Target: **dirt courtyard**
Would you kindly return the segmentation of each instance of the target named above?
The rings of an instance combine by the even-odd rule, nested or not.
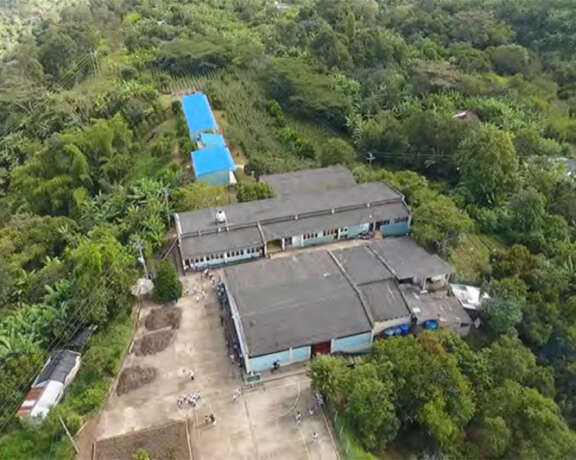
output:
[[[250,389],[245,389],[236,401],[233,397],[234,391],[243,385],[239,368],[228,356],[215,289],[197,273],[182,278],[185,293],[176,305],[182,310],[180,327],[174,330],[173,341],[163,350],[154,354],[137,356],[133,352],[126,357],[122,368],[138,366],[155,368],[158,374],[153,381],[120,396],[112,392],[100,417],[96,431],[96,440],[101,440],[177,421],[187,421],[190,453],[186,458],[213,460],[222,459],[305,459],[338,459],[336,447],[326,419],[320,411],[310,416],[307,411],[312,405],[312,392],[309,379],[303,374],[303,369],[288,370]],[[141,309],[137,340],[152,332],[144,326],[146,315],[159,306],[149,303]],[[188,407],[178,408],[178,398],[198,392],[202,399],[196,408]],[[216,425],[205,425],[204,416],[214,414],[216,418]],[[297,410],[304,415],[303,422],[297,426],[295,419]],[[194,372],[194,381],[189,378],[189,370]],[[314,440],[313,433],[318,433],[318,439]]]

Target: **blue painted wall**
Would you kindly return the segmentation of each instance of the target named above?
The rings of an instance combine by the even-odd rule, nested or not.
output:
[[[303,247],[329,243],[334,241],[335,237],[334,235],[329,235],[331,236],[321,236],[314,238],[309,239],[305,239],[301,240],[303,241],[302,245]]]
[[[289,350],[279,352],[270,354],[256,357],[249,359],[249,371],[256,372],[260,372],[272,369],[274,361],[279,361],[280,365],[285,365],[290,363],[290,355]]]
[[[214,185],[229,185],[230,183],[229,171],[226,169],[203,175],[197,177],[197,180],[203,182],[208,183]]]
[[[380,230],[383,236],[395,236],[408,234],[410,229],[409,222],[405,222],[395,223],[391,222],[391,223],[387,225],[383,225]]]
[[[310,346],[307,346],[303,347],[292,349],[292,360],[293,362],[304,361],[309,360],[311,356],[311,348]]]
[[[272,369],[274,361],[279,361],[281,366],[303,361],[309,360],[311,356],[311,346],[305,346],[301,347],[261,356],[248,359],[249,361],[250,371],[256,372],[260,372]]]
[[[348,352],[363,351],[369,349],[371,345],[372,341],[372,332],[367,332],[361,334],[335,339],[332,342],[331,352]]]

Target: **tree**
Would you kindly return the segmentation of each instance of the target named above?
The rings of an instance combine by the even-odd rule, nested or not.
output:
[[[357,368],[351,381],[351,388],[348,392],[348,402],[345,412],[360,434],[362,441],[367,448],[384,447],[394,440],[400,427],[400,422],[396,415],[392,397],[394,388],[393,382],[389,379],[383,379],[382,370],[377,369],[373,364],[366,363]]]
[[[518,162],[510,134],[488,125],[482,125],[471,131],[465,139],[460,143],[459,150],[460,185],[469,195],[471,201],[486,205],[493,205],[499,203],[515,189],[517,178]]]
[[[167,260],[160,263],[154,282],[154,301],[161,303],[165,303],[177,300],[180,296],[182,292],[182,285],[178,278],[178,273],[176,267],[169,261]]]
[[[485,405],[483,412],[484,425],[491,428],[482,434],[489,436],[485,440],[497,438],[496,450],[500,452],[504,451],[504,457],[560,459],[570,458],[576,455],[576,436],[568,427],[562,418],[554,401],[543,396],[535,389],[525,387],[514,381],[508,380],[491,391],[488,396],[490,404]],[[498,422],[491,421],[495,418],[499,418]]]
[[[320,152],[320,163],[322,167],[339,164],[347,165],[353,162],[356,158],[356,154],[352,146],[345,141],[339,138],[330,138],[323,145]]]
[[[488,325],[495,333],[500,334],[505,333],[509,331],[522,321],[522,305],[515,299],[510,299],[492,298],[486,300],[482,305],[487,316],[486,319]]]
[[[519,73],[526,73],[530,62],[530,58],[527,49],[519,45],[514,44],[510,45],[503,45],[493,48],[488,48],[488,53],[496,70],[500,73],[512,75]]]
[[[239,202],[244,202],[265,199],[274,197],[274,192],[272,188],[269,184],[262,182],[257,182],[255,183],[251,183],[241,184],[238,188],[237,194],[237,198]]]
[[[458,243],[459,239],[462,234],[471,230],[472,226],[472,221],[466,213],[466,212],[459,209],[451,198],[432,192],[419,192],[426,194],[416,199],[421,203],[414,208],[413,217],[414,220],[413,231],[416,238],[422,245],[438,250],[444,253],[449,247]]]
[[[541,230],[545,220],[546,214],[546,200],[543,195],[532,189],[527,189],[521,191],[514,195],[509,204],[509,209],[510,221],[509,226],[511,230],[521,233],[527,234],[531,232],[535,232]]]

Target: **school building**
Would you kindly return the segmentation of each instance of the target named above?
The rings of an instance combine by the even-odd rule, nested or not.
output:
[[[449,291],[447,282],[452,272],[450,265],[421,248],[410,237],[393,237],[386,239],[372,241],[352,248],[307,252],[259,261],[247,265],[226,267],[222,272],[226,298],[224,302],[225,315],[232,324],[235,334],[232,345],[237,350],[247,373],[258,373],[273,368],[275,363],[281,366],[308,360],[318,354],[341,353],[360,353],[368,351],[375,339],[441,327],[448,328],[463,335],[467,334],[472,321],[458,299]]]
[[[179,247],[183,268],[187,270],[224,265],[264,257],[271,253],[353,238],[368,232],[379,232],[384,236],[408,235],[410,227],[410,213],[402,195],[382,182],[356,184],[350,172],[341,167],[332,167],[271,176],[261,178],[273,187],[276,196],[273,198],[215,208],[210,208],[175,214],[175,220]]]

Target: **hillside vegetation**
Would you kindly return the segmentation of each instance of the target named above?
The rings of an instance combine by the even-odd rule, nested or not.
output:
[[[404,193],[413,211],[413,235],[425,246],[454,261],[460,278],[484,287],[493,297],[482,326],[468,342],[444,333],[384,341],[352,371],[336,358],[316,361],[310,371],[316,385],[325,391],[355,447],[385,458],[387,450],[464,458],[575,458],[576,454],[576,183],[566,169],[567,160],[576,155],[576,9],[570,0],[298,0],[287,2],[254,0],[92,0],[64,8],[58,18],[46,10],[63,2],[8,2],[1,11],[0,37],[9,37],[0,68],[0,423],[0,458],[70,458],[71,453],[57,418],[60,414],[74,432],[101,405],[129,335],[130,287],[138,275],[136,240],[140,239],[155,271],[154,257],[171,243],[167,216],[172,212],[236,200],[234,193],[193,182],[187,155],[192,148],[177,99],[179,94],[200,89],[207,93],[237,161],[246,165],[241,182],[251,182],[263,174],[336,164],[348,165],[360,182],[384,180]],[[100,326],[87,351],[87,361],[65,399],[38,430],[14,419],[14,412],[49,353],[89,323]]]

